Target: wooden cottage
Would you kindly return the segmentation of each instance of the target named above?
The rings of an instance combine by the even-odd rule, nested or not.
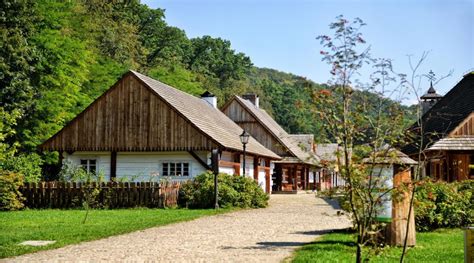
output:
[[[174,180],[186,180],[211,169],[210,152],[214,149],[219,149],[220,153],[219,168],[220,172],[231,174],[242,174],[242,146],[239,136],[243,130],[216,108],[215,98],[198,98],[134,71],[130,71],[125,74],[108,90],[71,121],[61,130],[42,144],[39,149],[51,151],[59,151],[62,158],[78,165],[89,171],[101,171],[108,180],[124,178],[140,181],[167,178]],[[270,192],[271,179],[270,160],[280,160],[280,157],[251,137],[247,145],[246,174],[255,178],[266,191]]]
[[[322,190],[343,186],[346,184],[340,173],[340,158],[337,157],[337,154],[340,149],[339,145],[335,143],[323,143],[315,145],[315,154],[320,160],[319,164],[321,168],[314,174],[314,179],[309,181],[313,189]]]
[[[421,147],[423,152],[422,156],[426,156],[424,170],[424,175],[450,182],[470,179],[474,179],[474,71],[465,75],[461,81],[443,97],[436,97],[434,104],[432,96],[429,97],[431,105],[429,109],[425,108],[426,112],[422,115],[421,128],[416,124],[411,127],[412,135],[414,139],[412,144],[404,148],[404,152],[408,154],[413,158],[417,158],[418,153]],[[420,143],[420,129],[423,135],[423,143]],[[431,93],[435,90],[430,87]],[[427,103],[423,101],[425,107]]]
[[[253,94],[248,94],[241,97],[235,96],[223,106],[222,110],[227,116],[253,136],[258,141],[267,148],[279,155],[283,159],[274,161],[274,169],[272,191],[294,191],[304,189],[310,189],[309,184],[310,172],[312,177],[318,168],[318,157],[313,153],[314,148],[312,135],[290,135],[265,111],[259,107],[259,99],[257,95]]]

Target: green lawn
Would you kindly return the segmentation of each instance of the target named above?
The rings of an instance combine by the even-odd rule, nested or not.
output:
[[[105,237],[161,225],[194,219],[202,216],[211,215],[228,211],[224,209],[218,211],[212,210],[163,209],[122,209],[118,210],[92,210],[89,215],[87,222],[84,224],[80,223],[84,217],[85,210],[30,210],[11,212],[0,212],[0,258],[4,258],[36,251],[60,247],[70,244],[78,243],[84,241],[93,240]],[[23,246],[18,244],[27,240],[57,240],[55,244],[42,247]]]
[[[463,231],[459,229],[443,229],[432,232],[417,233],[417,246],[408,250],[405,262],[463,262],[464,258],[464,246]],[[326,235],[312,243],[304,246],[295,252],[293,259],[292,257],[293,262],[354,262],[356,249],[353,236],[346,232],[339,232],[337,233],[331,233]],[[373,256],[369,262],[399,262],[399,258],[401,253],[401,248],[386,248],[381,251],[380,255]]]

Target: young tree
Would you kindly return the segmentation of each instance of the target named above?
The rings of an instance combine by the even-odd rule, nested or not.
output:
[[[345,193],[347,198],[357,235],[357,246],[356,261],[361,263],[363,256],[363,248],[368,242],[372,242],[382,227],[376,220],[376,216],[380,212],[382,200],[393,190],[385,185],[386,178],[382,175],[382,169],[378,169],[376,165],[379,160],[391,160],[392,164],[397,162],[395,153],[389,145],[395,145],[402,138],[404,118],[403,110],[400,104],[387,98],[397,96],[401,99],[403,86],[400,81],[401,76],[394,73],[390,59],[372,59],[370,53],[370,47],[366,47],[366,42],[363,38],[360,30],[365,24],[359,17],[350,22],[340,15],[335,22],[330,24],[330,28],[335,31],[332,38],[325,35],[318,37],[325,50],[320,51],[324,61],[330,65],[332,78],[328,89],[313,92],[314,110],[318,117],[323,120],[326,129],[341,147],[338,157],[338,161],[342,176],[347,184]],[[370,80],[368,85],[362,85],[354,78],[361,74],[361,70],[364,65],[372,65],[374,71],[368,76]]]
[[[100,185],[104,179],[103,173],[99,172],[88,171],[81,167],[67,160],[63,165],[60,174],[60,179],[65,182],[69,182],[73,181],[81,184],[82,197],[82,206],[86,212],[81,224],[85,224],[89,214],[91,208],[93,208],[97,203],[97,199],[101,191]]]
[[[432,143],[429,139],[431,134],[427,133],[425,130],[423,119],[423,111],[421,98],[423,90],[421,84],[423,78],[429,78],[431,85],[435,85],[444,79],[451,76],[453,72],[453,69],[447,74],[436,79],[435,74],[431,71],[427,74],[419,74],[420,67],[428,57],[429,52],[424,51],[416,62],[412,60],[412,56],[408,56],[408,60],[411,72],[408,76],[404,76],[404,82],[409,92],[415,96],[417,100],[416,111],[416,121],[412,128],[408,130],[408,143],[415,147],[417,149],[415,153],[418,164],[414,171],[412,187],[409,190],[410,202],[408,218],[410,218],[413,210],[415,195],[417,188],[417,182],[421,180],[422,170],[426,165],[426,151]],[[405,235],[405,240],[400,258],[400,262],[403,262],[407,247],[407,239],[410,226],[407,221],[407,225]]]

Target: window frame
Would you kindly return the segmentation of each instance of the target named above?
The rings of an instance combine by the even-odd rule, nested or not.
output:
[[[162,176],[171,177],[190,177],[191,175],[191,162],[188,160],[167,160],[161,162],[161,168]]]
[[[82,158],[79,160],[80,166],[80,167],[86,171],[86,172],[95,174],[97,172],[98,164],[98,159],[96,158]],[[94,167],[92,170],[91,167]],[[84,161],[85,163],[85,164],[83,163]],[[93,165],[92,163],[93,161]]]

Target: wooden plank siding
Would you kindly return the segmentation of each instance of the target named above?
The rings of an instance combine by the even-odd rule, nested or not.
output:
[[[264,128],[256,119],[235,100],[232,100],[228,106],[222,110],[225,115],[226,115],[255,138],[258,142],[275,153],[282,157],[291,156],[283,146],[275,139],[273,135]]]
[[[41,146],[42,150],[85,151],[189,151],[210,150],[217,147],[217,144],[192,125],[158,96],[154,94],[133,75],[129,74],[125,76],[65,127]]]
[[[471,113],[468,117],[455,128],[449,135],[449,137],[470,136],[474,135],[474,113]]]

